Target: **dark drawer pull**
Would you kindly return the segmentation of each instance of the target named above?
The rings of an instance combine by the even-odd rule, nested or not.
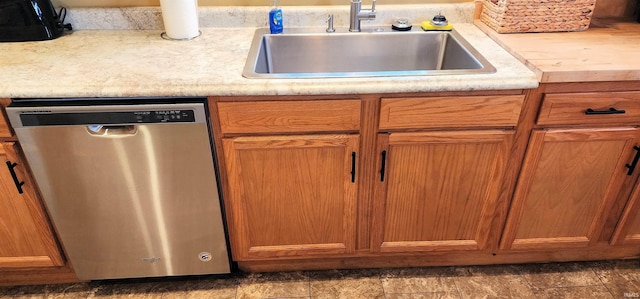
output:
[[[624,114],[627,112],[624,110],[619,110],[613,107],[612,107],[607,110],[594,110],[591,108],[587,108],[585,112],[585,115],[599,115],[618,114]]]
[[[381,162],[380,177],[380,181],[383,182],[384,182],[385,178],[386,158],[387,152],[385,149],[381,154]]]
[[[356,152],[352,152],[351,157],[351,172],[350,170],[351,178],[351,182],[354,183],[355,183],[356,177]]]
[[[634,146],[633,149],[636,150],[636,154],[631,164],[627,164],[625,165],[628,169],[627,175],[632,175],[640,159],[640,147],[636,146]]]
[[[20,181],[18,178],[16,173],[14,169],[17,165],[17,163],[13,163],[9,161],[6,161],[6,164],[11,175],[15,185],[19,193],[19,194],[23,194],[23,190],[22,187],[25,183],[24,181]]]

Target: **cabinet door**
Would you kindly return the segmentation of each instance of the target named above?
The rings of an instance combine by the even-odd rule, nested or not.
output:
[[[611,240],[611,244],[615,245],[622,244],[640,244],[640,185],[637,184],[632,194],[628,203],[625,208]]]
[[[496,201],[513,137],[513,131],[488,130],[486,131],[454,131],[444,132],[379,134],[379,140],[381,157],[379,182],[375,192],[374,215],[372,249],[384,252],[400,252],[454,250],[484,250]]]
[[[0,147],[0,156],[2,156],[3,164],[0,168],[0,268],[42,267],[49,266],[61,266],[63,262],[48,222],[31,180],[25,168],[25,164],[18,154],[17,147],[13,142],[3,142]],[[21,191],[17,188],[21,181],[25,183],[20,186]]]
[[[587,246],[596,242],[605,225],[606,217],[617,198],[625,181],[629,179],[627,164],[632,162],[636,151],[632,148],[637,145],[638,128],[605,128],[595,129],[537,130],[532,134],[520,177],[515,193],[501,245],[502,249],[537,249]]]
[[[354,251],[356,214],[355,210],[357,186],[356,167],[356,155],[359,139],[357,135],[307,135],[295,136],[242,137],[223,139],[229,185],[228,214],[230,235],[235,260],[244,260],[290,256],[300,256],[347,253]]]

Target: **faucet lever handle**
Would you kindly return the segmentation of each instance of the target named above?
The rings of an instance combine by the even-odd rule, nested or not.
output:
[[[372,3],[371,12],[375,12],[376,0],[373,0]]]

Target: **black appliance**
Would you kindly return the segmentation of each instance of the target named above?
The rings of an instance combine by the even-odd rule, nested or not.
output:
[[[49,0],[0,0],[0,42],[38,41],[55,39],[61,35],[65,29],[71,30],[71,24],[63,24],[66,14],[66,9],[62,8],[58,14]]]

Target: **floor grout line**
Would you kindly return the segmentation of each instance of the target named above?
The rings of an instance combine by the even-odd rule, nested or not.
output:
[[[460,298],[462,299],[462,294],[458,285],[457,281],[458,279],[457,275],[456,277],[453,277],[452,280],[456,289],[457,295],[458,293],[458,298]],[[469,267],[466,267],[465,270],[469,275],[472,275],[471,270],[470,272]],[[454,270],[456,270],[455,268]]]
[[[525,271],[523,267],[518,267],[517,269],[518,275],[522,278],[529,288],[529,289],[536,299],[540,298],[539,297],[536,293],[532,286],[531,282],[527,279],[526,275],[524,275],[524,271]]]
[[[608,286],[604,282],[598,273],[594,270],[593,266],[593,262],[589,267],[594,273],[598,279],[611,295],[614,299],[615,297],[615,295]],[[613,266],[611,262],[608,262],[609,265]],[[612,271],[615,269],[611,269]]]

